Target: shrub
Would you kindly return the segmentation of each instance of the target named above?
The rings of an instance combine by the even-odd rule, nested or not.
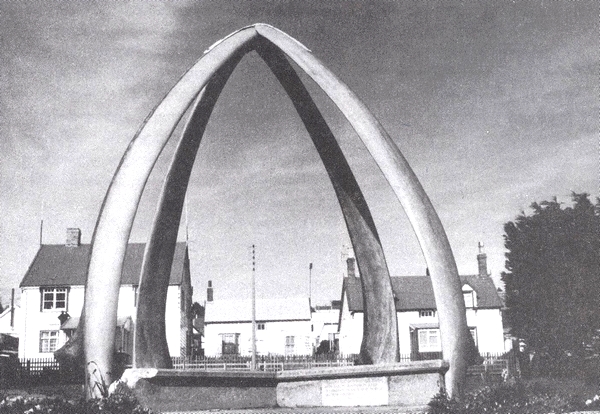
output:
[[[455,400],[449,398],[444,389],[439,392],[441,393],[436,394],[429,403],[429,414],[439,414],[460,413],[462,409],[461,405]]]
[[[494,386],[486,386],[474,393],[468,395],[460,402],[448,398],[446,394],[442,392],[436,395],[429,404],[431,414],[478,414],[482,413],[505,414],[533,414],[562,413],[586,409],[586,404],[576,396],[563,393],[553,390],[546,390],[538,386],[530,386],[521,382],[513,381]],[[588,408],[594,404],[587,404]]]
[[[90,400],[87,401],[83,399],[72,401],[60,397],[46,398],[26,398],[21,396],[4,398],[0,402],[0,414],[107,414],[153,414],[152,411],[141,406],[133,394],[127,391],[119,390],[106,398]]]

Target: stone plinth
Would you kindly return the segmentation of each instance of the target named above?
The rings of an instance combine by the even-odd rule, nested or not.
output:
[[[134,392],[142,404],[159,412],[225,409],[284,407],[325,407],[376,406],[425,407],[430,400],[443,386],[448,364],[442,361],[423,361],[410,363],[309,369],[278,372],[244,371],[224,371],[148,369],[127,369],[122,379]]]
[[[436,360],[396,364],[356,366],[290,371],[284,371],[277,374],[277,402],[280,407],[338,406],[425,406],[444,384],[444,375],[448,368],[447,362]]]

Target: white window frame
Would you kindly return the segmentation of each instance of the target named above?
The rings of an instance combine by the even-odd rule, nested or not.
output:
[[[285,337],[285,355],[293,355],[295,351],[295,336],[293,336],[289,335]]]
[[[68,288],[64,287],[55,287],[51,288],[41,288],[41,312],[56,311],[67,311],[68,305]],[[59,301],[58,296],[64,294],[64,299]],[[62,303],[64,304],[62,306],[58,305]]]
[[[330,350],[333,350],[335,347],[336,340],[340,339],[339,338],[339,334],[336,332],[330,333],[332,332],[328,333],[328,340],[330,348]]]
[[[220,334],[222,346],[222,352],[225,347],[225,344],[233,344],[235,347],[235,353],[226,353],[223,355],[239,355],[240,351],[239,345],[239,341],[240,333],[222,333]]]
[[[420,318],[435,317],[436,315],[436,311],[433,309],[422,309],[424,310],[419,310],[419,316]]]
[[[475,327],[469,327],[469,330],[474,341],[476,347],[478,348],[477,330],[477,328]]]
[[[39,336],[39,353],[52,353],[58,349],[59,334],[59,330],[41,330]]]
[[[134,285],[132,286],[134,303],[133,306],[136,307],[137,307],[138,303],[138,295],[139,285]]]
[[[427,352],[441,352],[441,339],[440,332],[439,328],[426,328],[422,329],[417,329],[417,333],[418,349],[420,353]],[[435,338],[435,342],[431,341]]]
[[[478,307],[477,306],[477,299],[475,290],[469,285],[465,284],[462,288],[463,297],[465,305],[465,308],[469,309]]]

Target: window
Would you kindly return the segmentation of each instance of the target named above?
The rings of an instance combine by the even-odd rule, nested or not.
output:
[[[476,347],[478,347],[477,335],[476,328],[474,327],[470,327],[469,330],[474,341]]]
[[[53,310],[67,310],[67,288],[42,288],[41,290],[42,300],[41,307],[42,311]]]
[[[265,323],[257,323],[257,330],[265,330]]]
[[[418,344],[419,352],[441,352],[441,348],[440,335],[439,329],[418,329]]]
[[[58,341],[59,331],[54,330],[50,331],[40,331],[40,338],[39,353],[49,353],[54,352],[57,348]]]
[[[286,355],[290,355],[294,354],[295,350],[295,337],[293,336],[286,336],[285,347],[285,353]]]
[[[463,295],[466,309],[467,308],[473,308],[474,306],[473,296],[472,292],[463,292]]]
[[[338,349],[339,341],[338,333],[328,333],[328,338],[330,352]]]
[[[222,355],[238,355],[239,351],[239,333],[225,333],[221,335],[222,343]]]
[[[427,309],[429,310],[420,310],[419,313],[419,317],[435,317],[436,315],[436,311],[432,309]]]
[[[473,308],[477,307],[476,292],[467,284],[465,284],[462,288],[463,296],[466,308]]]

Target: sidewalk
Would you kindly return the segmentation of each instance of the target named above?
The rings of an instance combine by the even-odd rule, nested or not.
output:
[[[286,414],[290,413],[313,414],[338,414],[342,413],[355,414],[387,413],[402,414],[425,414],[428,412],[421,407],[392,407],[387,406],[383,407],[331,407],[287,408],[265,408],[249,409],[227,410],[212,410],[198,411],[176,412],[166,412],[161,414],[272,414]],[[583,412],[577,411],[568,414],[600,414],[600,411],[587,411]]]
[[[419,414],[426,413],[426,407],[420,406],[414,407],[371,406],[373,407],[306,407],[284,408],[264,408],[227,410],[221,409],[196,411],[174,412],[166,412],[161,414],[253,414],[289,414],[294,413],[309,414],[339,414],[343,413],[354,414],[386,413],[403,414]]]

